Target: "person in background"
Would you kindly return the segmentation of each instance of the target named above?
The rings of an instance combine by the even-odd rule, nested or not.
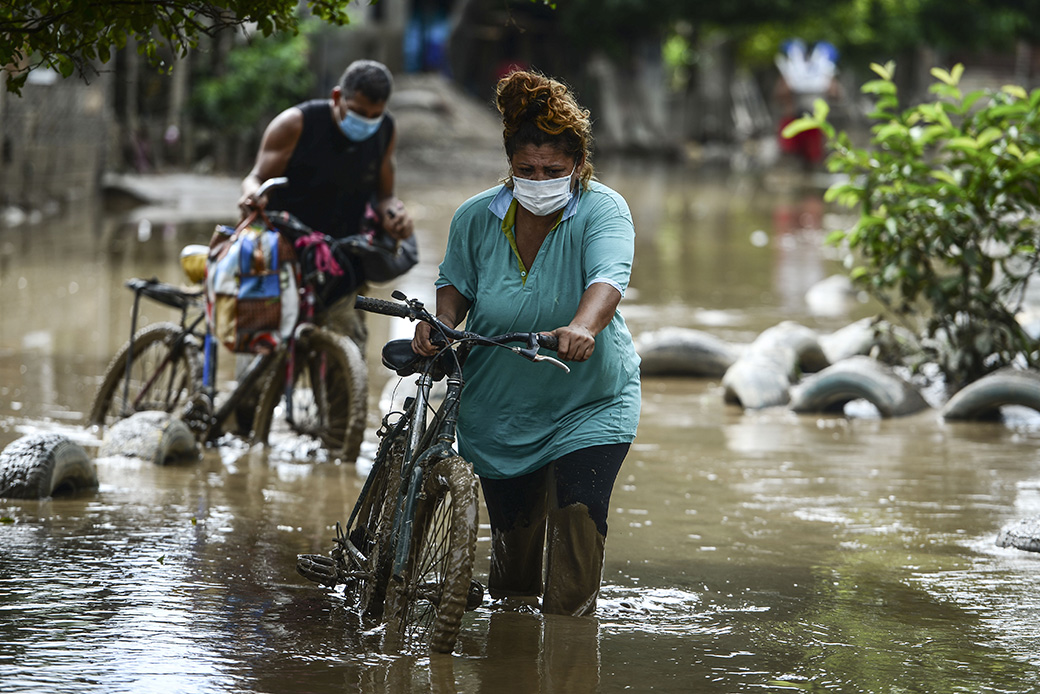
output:
[[[475,465],[490,517],[492,544],[488,590],[493,598],[516,607],[540,603],[542,612],[580,616],[594,613],[602,575],[609,502],[615,478],[636,434],[640,407],[639,359],[618,306],[628,285],[634,250],[634,226],[627,203],[620,194],[592,179],[590,117],[563,83],[534,72],[518,70],[498,81],[497,106],[503,117],[505,151],[511,172],[505,182],[468,200],[455,213],[437,283],[437,317],[452,328],[466,320],[467,329],[489,335],[513,331],[543,331],[559,338],[558,357],[574,363],[570,375],[516,358],[504,350],[475,347],[463,367],[466,379],[458,420],[460,454]],[[425,355],[436,354],[429,325],[417,325],[412,350]]]
[[[272,120],[264,132],[253,168],[242,182],[239,204],[243,219],[255,208],[288,211],[308,226],[336,239],[359,234],[367,208],[371,208],[383,231],[398,242],[413,236],[413,220],[395,193],[395,146],[397,138],[394,119],[386,110],[393,84],[392,75],[384,64],[369,59],[351,62],[328,98],[311,100],[286,109]],[[365,278],[359,261],[352,264],[325,296],[327,308],[316,318],[327,327],[351,338],[364,350],[367,333],[361,314],[353,309],[354,298],[364,286]],[[282,176],[289,178],[288,187],[274,189],[261,199],[254,199],[254,194],[264,180]]]
[[[793,120],[813,112],[815,99],[822,98],[832,104],[841,97],[841,88],[836,78],[837,70],[838,50],[826,40],[817,42],[810,53],[802,39],[791,39],[783,43],[775,61],[780,74],[774,90],[774,98],[779,110],[779,141],[781,152],[794,157],[809,169],[819,165],[825,157],[825,140],[823,132],[817,128],[806,130],[790,138],[782,137],[783,129]]]

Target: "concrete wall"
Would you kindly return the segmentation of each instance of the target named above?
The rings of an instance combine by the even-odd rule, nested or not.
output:
[[[86,84],[77,77],[62,79],[51,72],[39,72],[23,89],[20,97],[0,90],[0,208],[18,207],[28,210],[59,211],[79,201],[93,200],[108,151],[111,123],[107,75],[101,74]]]

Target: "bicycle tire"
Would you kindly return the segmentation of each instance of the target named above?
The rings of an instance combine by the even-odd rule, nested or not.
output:
[[[377,458],[382,463],[373,471],[377,476],[360,508],[353,527],[348,531],[351,540],[367,559],[367,565],[360,568],[368,575],[368,579],[359,582],[355,590],[355,601],[362,618],[372,622],[382,621],[393,558],[392,527],[401,485],[400,473],[407,444],[408,427],[400,427],[389,433],[381,444]]]
[[[398,425],[392,427],[382,440],[373,465],[343,535],[338,530],[335,544],[328,558],[321,555],[302,554],[297,557],[297,572],[310,580],[327,586],[344,585],[344,599],[369,623],[381,622],[393,551],[390,539],[394,513],[401,486],[400,474],[407,445],[407,419],[402,419]],[[347,540],[355,551],[348,547]]]
[[[349,339],[318,327],[313,327],[303,331],[293,344],[294,375],[292,391],[292,418],[285,417],[289,428],[296,433],[316,437],[330,453],[346,462],[354,462],[359,454],[365,427],[367,411],[367,367],[358,346]],[[252,442],[267,444],[278,407],[285,395],[285,366],[287,361],[283,355],[264,383],[255,413]]]
[[[477,533],[477,482],[470,465],[458,455],[437,461],[424,476],[423,493],[417,503],[411,545],[406,566],[400,578],[392,578],[388,586],[386,602],[388,639],[399,639],[404,649],[427,644],[433,652],[449,653],[454,649],[465,610],[472,577]]]
[[[122,346],[110,362],[93,401],[88,422],[92,425],[109,425],[140,411],[155,410],[171,413],[186,403],[202,387],[202,349],[199,340],[174,323],[160,322],[148,326],[138,331],[133,338]],[[125,401],[123,395],[123,384],[127,379],[127,359],[131,362],[129,388]],[[148,397],[133,405],[150,381]],[[177,341],[183,334],[184,340]]]

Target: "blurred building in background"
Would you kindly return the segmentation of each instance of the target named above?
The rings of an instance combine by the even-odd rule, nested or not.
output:
[[[567,81],[593,113],[599,151],[685,158],[710,156],[711,151],[753,151],[755,143],[775,142],[780,107],[771,98],[780,75],[770,58],[780,44],[764,47],[770,59],[759,65],[749,65],[736,38],[716,26],[708,30],[689,22],[673,22],[662,31],[646,22],[604,44],[595,18],[565,14],[579,3],[558,2],[559,9],[528,0],[382,0],[374,4],[355,3],[350,9],[351,23],[346,27],[310,26],[289,54],[305,52],[304,80],[279,72],[281,65],[261,65],[256,73],[270,81],[245,86],[242,96],[231,93],[237,79],[234,58],[253,49],[258,60],[276,60],[277,52],[256,47],[259,37],[226,32],[208,38],[186,57],[166,56],[173,69],[161,74],[143,62],[132,42],[87,83],[39,72],[20,96],[0,94],[0,206],[22,205],[39,209],[92,194],[103,171],[184,171],[240,173],[249,167],[264,126],[277,112],[299,100],[327,95],[350,60],[370,57],[386,63],[399,77],[411,76],[411,108],[423,106],[415,88],[426,77],[440,96],[426,100],[434,109],[461,98],[490,109],[495,81],[514,67],[530,67]],[[966,61],[970,87],[1013,82],[1032,88],[1040,75],[1040,51],[1021,41],[1002,53],[943,55],[945,62]],[[857,85],[869,77],[865,67],[840,63],[837,76],[850,99],[832,109],[836,123],[862,112]],[[910,96],[928,82],[927,68],[938,63],[939,55],[921,46],[903,68]],[[642,19],[662,7],[648,2],[644,7]],[[455,95],[445,98],[446,84]]]

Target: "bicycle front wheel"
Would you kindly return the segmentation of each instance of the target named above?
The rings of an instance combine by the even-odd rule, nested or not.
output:
[[[359,567],[365,578],[347,586],[348,591],[353,591],[354,601],[361,615],[367,620],[378,622],[383,618],[387,587],[393,559],[392,527],[401,485],[401,471],[403,466],[408,427],[400,426],[389,432],[381,445],[358,507],[358,512],[353,526],[348,529],[348,538],[366,559],[365,565]]]
[[[280,414],[294,433],[315,437],[331,454],[349,462],[356,460],[364,433],[367,404],[367,368],[359,349],[353,341],[321,328],[315,327],[303,332],[293,343],[292,364],[293,382],[287,387],[285,360],[280,361],[283,368],[276,369],[264,386],[256,411],[253,432],[253,442],[267,443],[276,414]]]
[[[425,475],[423,493],[417,503],[408,561],[400,579],[391,579],[386,600],[388,637],[401,640],[404,647],[426,644],[435,652],[449,653],[453,650],[460,628],[472,579],[478,519],[477,482],[469,464],[459,456],[439,460]]]
[[[110,363],[95,396],[89,417],[89,424],[108,426],[139,411],[155,410],[170,413],[186,403],[202,387],[202,349],[199,341],[176,324],[164,322],[147,326],[136,333],[131,341],[122,346]]]

